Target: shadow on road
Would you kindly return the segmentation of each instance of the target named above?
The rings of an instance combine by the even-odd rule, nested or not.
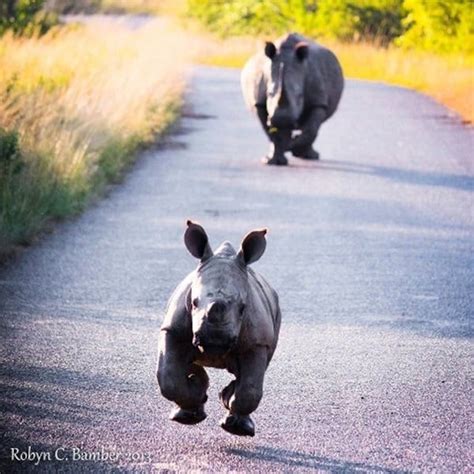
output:
[[[0,405],[2,413],[29,420],[50,420],[67,422],[71,421],[84,425],[94,424],[99,416],[105,413],[105,408],[98,409],[87,403],[80,403],[77,398],[80,393],[87,397],[100,397],[100,393],[111,389],[118,382],[102,375],[93,375],[62,368],[49,368],[25,365],[15,365],[8,367],[3,367],[0,371]],[[129,384],[124,383],[120,391],[131,391]]]
[[[112,379],[102,374],[88,374],[69,369],[58,367],[45,367],[25,365],[9,366],[0,368],[0,376],[2,381],[11,382],[22,382],[43,384],[63,386],[63,388],[72,387],[76,389],[85,390],[94,392],[107,389],[111,386],[117,386],[120,381],[115,378]],[[121,391],[133,391],[133,387],[130,387],[128,383],[124,383],[120,388]]]
[[[370,464],[333,459],[301,452],[261,446],[256,446],[252,449],[234,448],[229,448],[228,452],[235,455],[248,459],[266,462],[276,462],[284,465],[288,468],[306,468],[326,470],[332,473],[355,472],[374,472],[386,474],[400,474],[406,471],[394,470]]]
[[[324,161],[318,162],[318,168],[323,169],[339,171],[347,173],[362,174],[375,176],[387,179],[396,182],[421,186],[442,187],[467,191],[474,191],[474,178],[465,175],[420,171],[367,164],[345,161],[337,161]]]

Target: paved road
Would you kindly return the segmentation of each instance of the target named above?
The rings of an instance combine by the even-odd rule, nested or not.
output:
[[[323,128],[318,145],[323,159],[319,164],[293,160],[287,169],[260,166],[259,160],[267,144],[255,120],[243,109],[236,71],[209,68],[196,70],[184,119],[165,147],[147,153],[121,185],[81,217],[63,225],[0,271],[1,351],[1,395],[5,432],[2,441],[3,471],[33,469],[34,462],[8,461],[12,448],[37,452],[70,456],[68,461],[41,461],[36,469],[44,472],[59,468],[70,472],[108,470],[118,466],[139,471],[289,472],[318,470],[329,472],[394,472],[405,471],[472,472],[472,356],[473,260],[472,248],[473,134],[433,101],[408,90],[364,82],[348,82],[339,113]],[[182,246],[182,233],[188,216],[204,223],[214,246],[228,238],[237,245],[243,234],[254,227],[269,226],[267,253],[254,267],[267,276],[280,293],[283,316],[280,344],[267,376],[263,401],[255,415],[257,435],[251,440],[231,436],[217,425],[223,413],[216,392],[230,379],[223,371],[212,370],[207,420],[192,428],[167,421],[171,404],[158,395],[154,375],[157,334],[167,299],[176,283],[197,264]],[[101,451],[119,460],[73,461],[74,454]]]

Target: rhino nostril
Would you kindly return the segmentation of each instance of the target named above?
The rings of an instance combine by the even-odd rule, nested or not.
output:
[[[222,318],[226,311],[227,307],[226,303],[224,301],[216,300],[209,305],[207,309],[207,321],[212,324],[218,323]]]

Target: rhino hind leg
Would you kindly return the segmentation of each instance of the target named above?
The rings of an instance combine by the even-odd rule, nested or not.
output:
[[[238,356],[238,364],[239,368],[236,380],[232,381],[220,394],[221,400],[229,412],[225,418],[221,421],[221,427],[228,432],[240,436],[254,436],[255,432],[255,426],[250,414],[256,410],[262,397],[263,391],[263,381],[269,358],[267,348],[262,346],[258,346],[253,349]]]
[[[294,157],[307,160],[319,160],[320,156],[318,152],[310,145],[309,146],[300,148],[301,147],[296,147],[292,148],[292,153]]]
[[[236,381],[234,380],[229,383],[219,394],[221,401],[226,409],[229,410],[230,408],[230,400],[235,390],[235,385]]]
[[[220,426],[226,431],[232,434],[240,436],[255,436],[255,424],[249,415],[239,415],[230,413],[221,420]],[[221,400],[225,408],[230,411],[230,401],[235,392],[236,384],[236,380],[232,380],[219,394]]]
[[[312,147],[317,137],[321,125],[326,118],[326,110],[320,107],[316,107],[303,118],[301,129],[301,134],[292,139],[289,149],[293,155],[295,157],[308,160],[319,160],[320,156],[318,152]]]

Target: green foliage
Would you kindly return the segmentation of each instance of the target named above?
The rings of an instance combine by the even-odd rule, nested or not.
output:
[[[461,52],[474,53],[474,4],[472,0],[404,0],[404,7],[408,15],[403,19],[403,23],[407,30],[395,43],[401,46],[412,47],[439,52]]]
[[[215,0],[188,0],[188,13],[198,19],[213,31],[227,35],[247,33],[280,33],[286,31],[295,31],[310,35],[322,34],[341,39],[371,39],[376,38],[388,42],[401,33],[402,7],[403,0],[235,0],[228,1]]]
[[[12,174],[16,174],[20,171],[21,167],[19,139],[17,132],[3,130],[5,129],[0,128],[0,182],[8,176]]]
[[[2,163],[9,162],[17,156],[19,152],[18,135],[16,132],[9,132],[0,127],[0,162]]]
[[[44,34],[48,30],[57,23],[57,16],[52,13],[44,11],[43,6],[46,0],[2,0],[0,3],[0,36],[7,30],[12,30],[15,34],[19,34],[31,36]]]
[[[226,36],[250,33],[254,34],[263,33],[282,32],[286,30],[297,30],[303,33],[308,33],[315,28],[315,15],[317,0],[232,0],[228,1],[222,0],[188,0],[188,7],[187,11],[189,15],[198,19],[212,31]]]
[[[365,40],[376,41],[386,45],[402,33],[402,20],[404,12],[402,6],[404,0],[319,0],[317,11],[317,33],[334,38],[344,40]]]
[[[313,37],[324,36],[346,41],[368,40],[385,46],[393,43],[410,48],[419,48],[439,52],[473,52],[474,44],[474,7],[473,0],[188,0],[187,12],[189,16],[196,18],[210,30],[225,36],[247,34],[279,34],[289,31],[296,31]]]

